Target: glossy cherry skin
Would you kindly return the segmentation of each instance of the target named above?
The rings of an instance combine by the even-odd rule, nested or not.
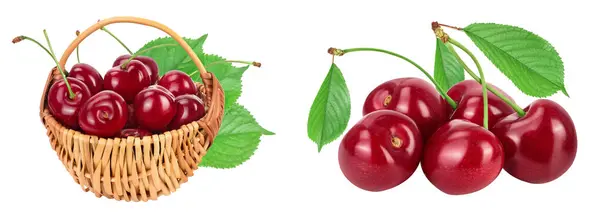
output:
[[[137,128],[127,128],[129,129],[124,129],[120,131],[120,137],[125,138],[132,136],[133,137],[138,137],[151,136],[152,134],[152,133],[146,130]]]
[[[172,92],[175,97],[186,94],[193,94],[193,95],[197,94],[197,89],[193,81],[190,76],[185,73],[181,71],[176,70],[172,70],[168,72],[163,76],[159,80],[157,84],[164,87],[171,92]]]
[[[341,170],[346,178],[354,185],[364,190],[371,191],[382,191],[390,189],[406,181],[414,172],[418,166],[422,153],[423,144],[421,135],[415,122],[407,116],[399,112],[388,110],[378,110],[370,113],[366,115],[346,133],[339,147],[338,155],[338,159]]]
[[[141,62],[148,67],[149,76],[151,80],[151,84],[155,84],[157,81],[159,77],[159,69],[157,64],[155,60],[149,57],[145,56],[138,56],[133,59]],[[131,56],[132,55],[125,54],[127,55],[122,55],[120,56],[114,61],[113,66],[114,67],[121,65],[127,61]]]
[[[194,95],[180,95],[175,98],[176,112],[169,126],[170,129],[178,129],[182,126],[191,122],[196,121],[203,117],[205,114],[205,108],[204,103],[198,96]]]
[[[504,170],[516,178],[526,182],[538,184],[552,181],[563,175],[571,166],[575,159],[577,150],[577,138],[575,126],[571,118],[564,108],[558,104],[550,100],[544,99],[538,99],[524,109],[526,113],[523,117],[519,117],[517,113],[508,116],[498,122],[491,130],[500,140],[504,146],[505,156]]]
[[[81,127],[87,134],[94,135],[101,137],[111,137],[116,136],[125,125],[128,118],[127,104],[126,103],[122,96],[111,90],[103,90],[89,99],[80,110],[79,117],[79,124]]]
[[[140,127],[153,132],[161,132],[165,131],[175,115],[176,111],[176,106],[175,99],[172,94],[162,87],[154,85],[143,90],[135,97],[134,104],[134,111],[137,122]]]
[[[92,96],[103,90],[103,80],[102,76],[95,68],[88,64],[82,63],[77,63],[70,69],[68,77],[72,77],[81,80],[89,89]]]
[[[78,118],[79,112],[84,103],[88,101],[91,96],[90,90],[88,88],[83,82],[78,79],[68,77],[67,79],[75,96],[72,100],[69,96],[69,92],[66,84],[64,80],[60,80],[54,83],[49,89],[47,97],[48,109],[55,119],[64,125],[64,126],[74,130],[79,129]]]
[[[446,103],[438,93],[433,85],[422,79],[416,78],[399,78],[385,82],[373,89],[367,97],[363,106],[363,116],[376,110],[380,110],[384,109],[397,111],[402,113],[413,119],[418,126],[424,140],[427,140],[435,131],[440,126],[447,121],[446,107]]]
[[[457,104],[457,109],[449,114],[451,114],[450,119],[463,119],[477,124],[483,127],[483,94],[481,85],[477,82],[473,80],[466,80],[456,84],[448,90],[448,94]],[[488,91],[488,124],[491,128],[500,119],[514,112],[513,108],[492,93]],[[491,84],[488,83],[488,88],[494,88],[499,92],[506,96],[509,99],[514,102],[505,92]]]
[[[118,66],[112,68],[105,74],[104,81],[104,88],[108,90],[112,90],[118,93],[124,98],[126,102],[131,103],[139,92],[150,85],[150,79],[148,75],[148,69],[141,61],[133,60],[126,66],[125,70]]]
[[[452,195],[459,195],[472,193],[480,190],[486,187],[494,181],[502,170],[504,157],[502,147],[499,140],[488,130],[476,124],[463,120],[452,120],[445,124],[436,131],[425,146],[423,158],[421,166],[424,173],[428,180],[437,188],[443,192]]]

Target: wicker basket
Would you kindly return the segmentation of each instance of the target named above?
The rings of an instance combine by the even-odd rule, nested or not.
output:
[[[81,33],[68,47],[60,60],[59,64],[63,69],[67,60],[76,47],[88,36],[104,26],[115,23],[133,23],[153,27],[163,31],[176,40],[186,51],[198,68],[202,79],[203,83],[196,83],[199,90],[198,95],[206,102],[207,112],[202,119],[183,126],[179,129],[141,138],[137,137],[119,138],[102,138],[66,128],[53,117],[47,107],[46,96],[52,83],[62,78],[59,71],[53,68],[48,77],[41,100],[40,109],[40,116],[43,123],[46,128],[50,143],[67,170],[84,191],[91,191],[98,197],[105,197],[112,199],[130,201],[143,201],[154,200],[163,195],[168,195],[178,189],[182,183],[186,182],[196,169],[209,148],[219,129],[224,111],[224,95],[222,87],[217,79],[213,74],[206,71],[202,63],[192,49],[180,36],[164,25],[150,20],[134,17],[113,17],[98,22]]]

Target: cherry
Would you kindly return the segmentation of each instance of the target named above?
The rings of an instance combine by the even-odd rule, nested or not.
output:
[[[151,80],[150,81],[151,84],[155,84],[157,81],[159,77],[159,69],[157,64],[155,60],[150,57],[144,56],[137,56],[133,58],[133,59],[141,62],[148,67],[149,76]],[[122,64],[126,63],[129,58],[131,58],[131,55],[127,54],[126,55],[122,55],[117,58],[113,63],[113,67],[121,66]]]
[[[52,115],[60,122],[69,128],[74,129],[79,129],[78,120],[78,115],[80,111],[80,107],[92,96],[88,87],[79,79],[68,77],[67,79],[75,96],[71,98],[68,88],[64,80],[60,80],[54,83],[50,88],[47,95],[48,107]]]
[[[205,110],[204,103],[198,96],[194,95],[180,95],[175,98],[176,112],[169,126],[170,129],[177,129],[186,124],[199,119],[205,115]]]
[[[82,81],[86,84],[90,91],[91,95],[95,95],[97,93],[103,90],[103,80],[102,76],[95,68],[88,64],[82,63],[78,63],[73,65],[67,77],[72,77],[78,79]]]
[[[101,137],[111,137],[117,135],[121,129],[125,126],[128,116],[126,103],[122,96],[111,90],[104,90],[93,96],[83,105],[79,114],[79,124],[82,130],[91,135],[95,135]]]
[[[453,112],[449,112],[450,116],[450,119],[463,119],[477,124],[483,127],[483,97],[481,84],[474,80],[466,80],[458,83],[449,89],[447,93],[451,98],[457,102],[457,107]],[[491,126],[495,124],[500,119],[514,112],[511,106],[495,95],[488,91],[488,124]],[[509,96],[500,89],[488,83],[488,88],[493,88],[504,95],[510,100],[514,102]],[[450,106],[447,106],[447,109],[452,110]]]
[[[132,60],[124,67],[120,66],[111,68],[105,75],[104,80],[104,88],[108,90],[112,90],[118,93],[124,98],[126,102],[131,103],[134,99],[137,93],[139,93],[141,90],[150,85],[150,79],[148,75],[148,68],[141,62],[137,60]]]
[[[515,113],[506,117],[493,126],[491,130],[499,139],[503,143],[505,154],[505,162],[504,169],[510,174],[520,180],[531,183],[546,183],[555,180],[564,174],[571,166],[576,156],[577,146],[577,138],[575,126],[571,118],[564,108],[558,104],[550,100],[544,99],[538,99],[525,108],[526,113],[522,118]]]
[[[136,96],[134,102],[134,111],[136,120],[140,127],[151,131],[158,132],[166,130],[169,124],[175,115],[176,111],[175,96],[162,86],[153,85],[139,92]]]
[[[437,188],[446,194],[457,195],[472,193],[480,190],[486,187],[494,181],[502,170],[504,156],[502,147],[497,137],[491,132],[480,126],[465,120],[458,119],[452,120],[440,127],[432,136],[425,146],[421,167],[428,180]]]
[[[383,191],[394,187],[406,181],[415,171],[419,163],[422,153],[422,137],[415,122],[407,116],[399,112],[388,110],[378,110],[370,113],[366,115],[355,125],[346,134],[340,144],[338,155],[339,164],[342,172],[349,181],[356,186],[368,191]]]
[[[138,126],[135,116],[134,111],[134,106],[132,104],[128,104],[128,118],[127,122],[125,126],[127,128],[134,128]]]
[[[159,80],[157,84],[164,87],[171,92],[172,92],[175,97],[186,94],[193,94],[193,95],[197,94],[197,89],[193,81],[190,76],[183,72],[178,70],[172,70],[168,72],[163,76]]]
[[[384,109],[397,111],[402,113],[413,119],[418,126],[424,140],[427,140],[434,131],[447,120],[445,102],[436,90],[434,86],[424,80],[417,78],[398,78],[382,83],[369,93],[365,101],[363,108],[363,116],[374,111]]]
[[[131,136],[134,137],[138,137],[151,136],[152,134],[152,133],[146,130],[137,128],[127,128],[129,129],[125,129],[121,130],[120,135],[122,138],[126,138]]]

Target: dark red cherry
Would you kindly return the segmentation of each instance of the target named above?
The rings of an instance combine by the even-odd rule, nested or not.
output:
[[[112,90],[119,94],[124,98],[126,102],[131,103],[139,92],[150,85],[150,79],[148,75],[148,69],[142,62],[135,60],[131,60],[124,70],[118,66],[111,69],[105,74],[104,81],[104,88],[108,90]]]
[[[426,177],[435,187],[445,193],[453,195],[459,195],[472,193],[480,190],[486,187],[494,181],[502,170],[504,156],[502,147],[499,140],[491,132],[480,126],[467,121],[458,119],[459,120],[452,120],[445,124],[436,131],[425,146],[423,158],[421,166]]]
[[[140,127],[155,132],[160,132],[165,131],[175,115],[176,109],[175,99],[171,93],[161,86],[153,85],[139,92],[135,98],[134,103],[134,111],[137,122]]]
[[[422,138],[415,122],[407,116],[399,112],[388,110],[378,110],[370,113],[366,115],[355,125],[347,132],[340,144],[338,155],[338,159],[341,170],[345,176],[351,183],[360,188],[369,191],[383,191],[394,187],[406,181],[414,172],[418,166],[422,153]]]
[[[157,84],[164,87],[171,92],[172,92],[175,97],[186,94],[197,94],[197,89],[193,81],[190,76],[183,72],[178,70],[172,70],[168,72],[163,76],[159,80]]]
[[[133,59],[141,62],[148,67],[149,76],[151,80],[151,84],[155,84],[157,81],[159,77],[159,69],[157,64],[155,60],[149,57],[145,56],[138,56]],[[125,54],[127,55],[122,55],[120,56],[114,61],[113,66],[114,67],[121,65],[127,61],[131,56],[132,55]]]
[[[456,84],[447,92],[450,97],[457,102],[457,107],[455,111],[448,113],[451,115],[449,119],[463,119],[477,124],[483,127],[483,94],[481,84],[473,80],[466,80]],[[493,126],[500,119],[514,112],[511,106],[492,93],[488,91],[488,125]],[[504,95],[509,99],[514,102],[505,92],[491,84],[488,83],[488,88],[493,88]]]
[[[127,128],[129,129],[125,129],[121,130],[120,135],[122,138],[126,138],[131,136],[134,137],[138,137],[151,136],[152,134],[152,133],[146,130],[137,128]]]
[[[78,115],[81,108],[86,101],[88,101],[91,96],[90,90],[88,88],[81,80],[75,78],[69,77],[67,79],[71,88],[75,95],[73,99],[70,98],[68,89],[64,79],[62,79],[56,82],[50,87],[47,97],[48,107],[50,112],[54,117],[58,121],[70,129],[79,129],[78,120]]]
[[[176,112],[169,126],[170,129],[179,129],[183,125],[196,121],[203,117],[205,114],[205,110],[204,103],[198,96],[194,95],[181,95],[175,98]]]
[[[491,130],[497,136],[504,146],[505,156],[504,170],[516,178],[529,183],[546,183],[555,180],[564,174],[570,167],[575,160],[577,149],[577,136],[575,127],[571,118],[565,109],[558,104],[550,100],[544,99],[538,99],[529,106],[524,109],[526,113],[523,117],[519,117],[517,113],[508,116],[498,122]]]
[[[135,117],[134,110],[134,106],[132,104],[128,104],[128,118],[127,122],[125,126],[125,128],[136,128],[138,125]]]
[[[402,113],[413,119],[418,126],[424,140],[428,139],[432,133],[447,120],[446,108],[446,104],[433,85],[426,81],[418,78],[398,78],[383,83],[370,92],[365,101],[363,108],[363,116],[376,110],[380,110],[384,109],[397,111]]]
[[[89,99],[80,110],[79,117],[79,124],[83,130],[88,134],[103,137],[111,137],[116,136],[125,125],[128,118],[127,104],[123,98],[115,92],[110,90],[103,90]]]
[[[72,77],[80,80],[87,85],[90,91],[91,95],[94,95],[99,92],[103,90],[103,80],[102,76],[95,68],[88,64],[82,63],[78,63],[73,66],[69,72],[68,77]]]

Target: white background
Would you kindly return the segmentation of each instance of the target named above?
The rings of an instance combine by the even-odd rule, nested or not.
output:
[[[580,211],[579,215],[599,215],[597,202],[599,175],[598,112],[595,89],[598,85],[598,14],[594,5],[574,1],[534,3],[530,1],[495,1],[490,3],[459,1],[388,1],[246,1],[89,1],[9,1],[0,2],[0,62],[2,66],[0,128],[0,215],[20,215],[32,213],[47,215],[340,215],[526,215],[566,214]],[[452,25],[465,26],[473,22],[493,22],[520,26],[543,36],[554,45],[564,59],[566,76],[565,82],[571,98],[558,94],[550,97],[567,108],[577,126],[579,149],[575,163],[565,175],[553,182],[541,185],[532,185],[516,180],[503,171],[494,183],[480,192],[463,196],[449,196],[439,191],[428,182],[419,168],[410,179],[394,189],[377,193],[365,192],[351,185],[343,176],[338,167],[337,154],[339,139],[317,153],[317,146],[306,137],[306,122],[310,105],[331,63],[331,58],[325,51],[331,46],[346,48],[368,46],[388,49],[408,56],[432,72],[435,42],[429,23],[435,20]],[[263,68],[250,68],[243,78],[244,92],[240,102],[250,110],[264,127],[276,132],[276,136],[265,137],[252,159],[236,169],[222,170],[202,168],[174,194],[148,203],[129,203],[97,198],[91,193],[84,193],[65,170],[50,147],[43,127],[38,117],[38,104],[46,76],[54,64],[43,51],[31,43],[13,45],[9,41],[15,36],[23,34],[43,41],[42,29],[48,29],[56,52],[62,52],[74,37],[75,29],[83,30],[99,19],[118,15],[138,16],[160,21],[185,36],[192,37],[209,34],[205,50],[233,59],[262,61]],[[395,58],[375,53],[356,53],[335,59],[347,79],[352,98],[352,116],[349,127],[360,118],[362,103],[369,91],[381,82],[400,76],[425,77],[412,66]],[[104,72],[124,50],[106,34],[98,31],[81,45],[81,59]],[[535,99],[522,95],[460,32],[447,31],[475,51],[482,62],[488,80],[508,92],[523,107]],[[108,27],[135,51],[147,41],[165,34],[154,29],[128,24],[118,24]],[[67,67],[75,61],[74,55]]]

